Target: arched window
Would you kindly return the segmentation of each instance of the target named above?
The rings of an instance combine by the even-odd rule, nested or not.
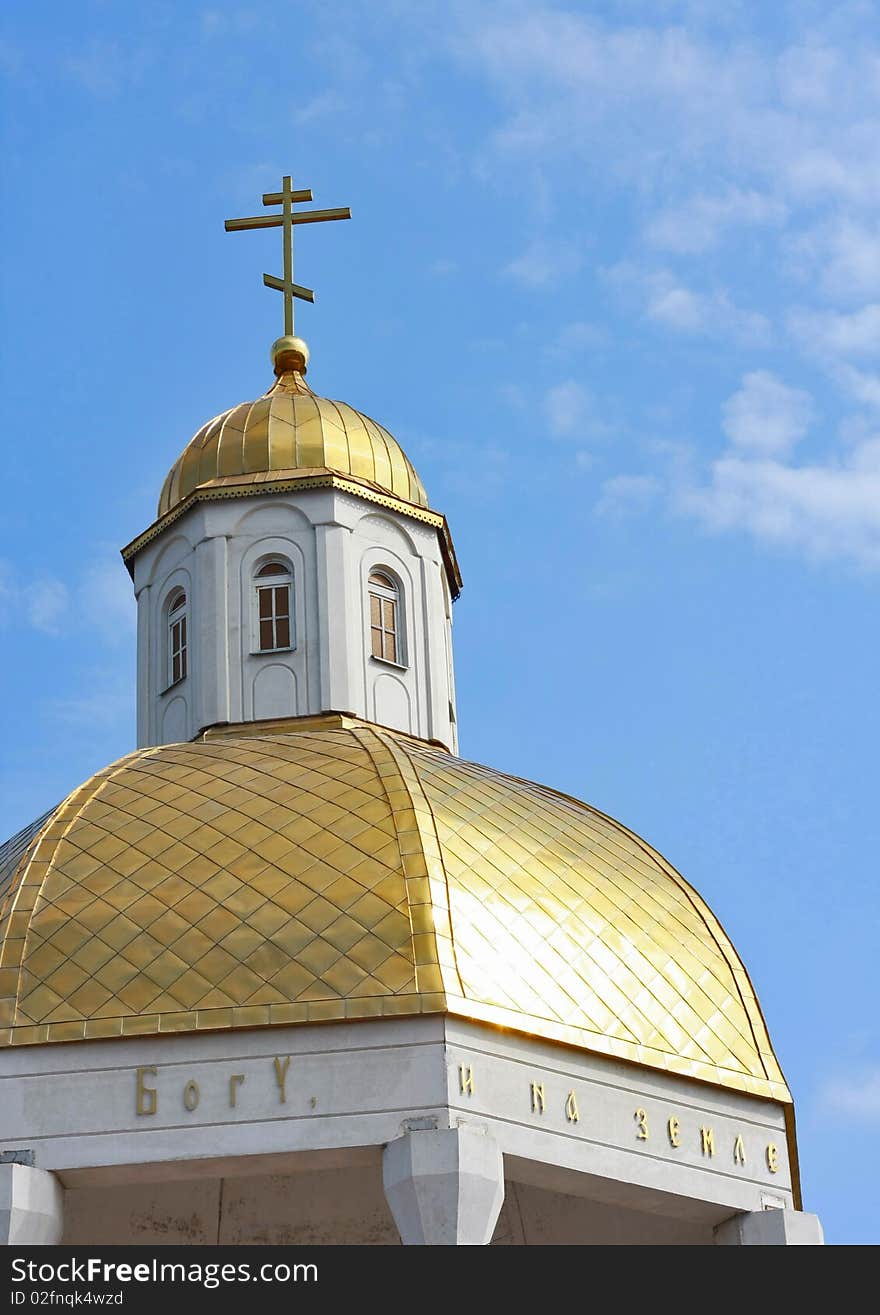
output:
[[[373,657],[403,665],[403,649],[400,631],[400,590],[393,578],[383,572],[374,570],[369,574],[369,587],[371,651]]]
[[[269,652],[293,648],[291,611],[292,573],[290,566],[282,561],[271,561],[261,566],[256,575],[257,611],[257,648],[259,652]]]
[[[168,603],[168,686],[176,684],[187,676],[187,651],[188,647],[187,634],[187,597],[183,589],[178,589],[170,597]]]

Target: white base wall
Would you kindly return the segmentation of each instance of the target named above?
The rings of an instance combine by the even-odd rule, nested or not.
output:
[[[494,1240],[521,1244],[615,1242],[711,1242],[714,1228],[738,1214],[793,1208],[794,1194],[782,1105],[442,1015],[422,1017],[22,1047],[0,1051],[0,1148],[33,1161],[66,1188],[66,1242],[396,1242],[397,1236],[382,1186],[383,1147],[403,1137],[434,1137],[432,1130],[467,1130],[493,1139],[503,1156],[506,1194]]]

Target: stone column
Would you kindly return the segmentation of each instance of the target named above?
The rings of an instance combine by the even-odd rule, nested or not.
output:
[[[774,1209],[736,1214],[715,1229],[715,1241],[717,1245],[823,1245],[825,1237],[817,1215],[788,1209]]]
[[[18,1163],[0,1163],[0,1245],[54,1245],[60,1242],[63,1230],[63,1189],[53,1173]]]
[[[350,577],[351,532],[347,526],[337,523],[324,523],[316,526],[318,601],[320,697],[317,707],[310,705],[305,710],[312,713],[328,710],[349,711],[366,718],[373,716],[364,702],[364,643],[361,606]]]
[[[236,676],[234,693],[230,673],[230,642],[234,642],[229,603],[227,539],[220,534],[202,540],[195,549],[195,582],[194,597],[190,612],[190,662],[192,666],[193,701],[191,729],[193,733],[206,726],[241,719],[241,670],[250,648],[249,617],[240,617],[236,636],[238,647],[233,663]]]
[[[385,1195],[404,1245],[486,1245],[491,1239],[504,1197],[503,1165],[501,1151],[491,1135],[464,1125],[453,1129],[411,1131],[385,1146],[383,1157],[383,1180]]]

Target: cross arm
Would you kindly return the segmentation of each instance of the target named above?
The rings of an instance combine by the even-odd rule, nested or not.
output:
[[[284,222],[284,215],[266,215],[225,220],[225,228],[226,232],[255,229],[281,227]],[[290,216],[290,220],[293,225],[316,222],[349,219],[352,215],[349,207],[297,213]]]
[[[288,199],[293,203],[306,202],[313,200],[313,195],[311,189],[303,189],[290,192]],[[267,193],[262,195],[262,203],[266,206],[283,204],[285,197],[284,192],[277,192],[273,193]]]
[[[284,292],[289,290],[294,297],[313,303],[315,299],[314,291],[303,286],[294,283],[288,284],[274,276],[263,273],[263,284],[270,288]]]

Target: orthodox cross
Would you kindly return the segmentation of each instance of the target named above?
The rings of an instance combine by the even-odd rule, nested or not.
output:
[[[293,282],[293,226],[300,224],[349,219],[352,214],[349,207],[293,213],[293,203],[312,201],[311,189],[292,190],[292,178],[286,175],[282,181],[282,191],[262,195],[263,206],[282,205],[281,213],[225,220],[226,231],[281,227],[283,231],[283,279],[263,273],[263,282],[268,287],[282,292],[284,305],[284,334],[292,337],[294,330],[294,297],[314,303],[314,291]]]

